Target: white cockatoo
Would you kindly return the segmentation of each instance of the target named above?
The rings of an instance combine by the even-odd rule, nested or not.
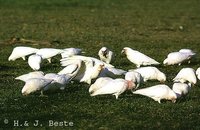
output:
[[[125,75],[125,80],[134,82],[136,86],[135,89],[136,89],[141,85],[139,84],[143,83],[143,79],[140,73],[139,73],[135,71],[129,71],[131,72],[127,72]]]
[[[101,60],[105,62],[106,63],[110,64],[110,63],[112,60],[114,56],[112,51],[110,50],[106,47],[103,47],[99,50],[98,55],[100,59]]]
[[[53,73],[49,73],[44,76],[45,79],[49,79],[53,80],[51,83],[44,88],[44,91],[50,90],[54,91],[55,90],[61,89],[59,90],[64,90],[66,86],[72,78],[70,75],[61,74],[63,75],[61,75]]]
[[[182,68],[173,80],[175,82],[179,82],[183,83],[188,82],[192,84],[193,85],[197,83],[197,79],[195,74],[195,70],[191,68]]]
[[[25,57],[32,54],[37,52],[38,50],[38,49],[30,47],[20,46],[19,47],[15,47],[12,52],[8,59],[10,61],[14,61],[19,58],[23,58],[21,59],[25,60]]]
[[[89,93],[92,93],[97,90],[103,87],[104,86],[106,86],[104,85],[111,81],[113,80],[115,80],[109,77],[101,77],[99,78],[91,85],[89,89]]]
[[[131,89],[135,88],[135,84],[132,82],[126,81],[128,80],[120,79],[114,79],[116,80],[107,81],[109,82],[105,83],[105,85],[98,89],[94,91],[92,91],[91,96],[102,95],[106,94],[110,94],[115,95],[116,99],[118,99],[118,96],[127,90],[133,90]]]
[[[42,57],[39,55],[34,54],[30,56],[29,55],[28,62],[29,66],[34,70],[39,70],[40,69],[40,65],[42,61]]]
[[[25,82],[29,79],[34,78],[44,78],[44,73],[41,71],[33,71],[35,72],[30,72],[26,74],[24,74],[15,78],[16,80],[20,80]]]
[[[65,58],[76,55],[80,55],[80,54],[85,52],[82,52],[82,49],[76,48],[67,48],[63,49],[63,52],[61,53],[61,57],[64,58]]]
[[[41,48],[43,49],[39,49],[36,54],[41,56],[43,60],[44,59],[46,59],[50,62],[48,63],[51,63],[51,58],[57,55],[62,53],[64,51],[61,49],[47,48]]]
[[[176,64],[181,65],[181,63],[184,63],[182,62],[190,60],[193,55],[195,55],[195,53],[191,53],[187,52],[189,53],[180,50],[179,52],[173,52],[169,53],[167,57],[163,62],[164,65],[175,65]]]
[[[175,92],[170,88],[166,85],[162,84],[158,85],[156,85],[154,86],[141,89],[139,89],[133,92],[135,94],[137,94],[149,97],[160,103],[161,103],[162,98],[163,99],[170,100],[173,102],[176,102],[177,96]]]
[[[142,65],[146,66],[147,65],[156,65],[160,64],[160,63],[146,55],[138,51],[132,49],[128,47],[124,47],[121,53],[125,53],[126,57],[127,55],[128,60],[135,64],[136,64],[136,65],[138,68]]]
[[[200,66],[198,69],[197,67],[196,74],[198,79],[200,80]]]
[[[25,95],[29,95],[29,94],[37,91],[41,91],[42,96],[43,94],[43,89],[53,81],[54,80],[42,78],[32,78],[25,81],[25,83],[24,88],[23,86],[21,93],[22,91],[22,95],[27,96]]]
[[[192,62],[189,60],[194,56],[197,54],[195,53],[190,49],[180,49],[179,52],[184,53],[188,55],[188,63]]]
[[[165,82],[166,80],[166,75],[158,69],[155,67],[147,66],[149,67],[142,67],[132,70],[128,70],[131,71],[135,71],[139,73],[140,73],[143,78],[144,83],[145,82],[149,80],[157,80],[161,82]]]
[[[127,71],[120,69],[119,69],[112,67],[104,67],[100,73],[98,77],[107,77],[116,78],[118,76],[125,75]]]
[[[178,98],[187,94],[188,94],[191,88],[191,83],[188,84],[184,83],[174,83],[172,87],[172,90],[176,93]]]
[[[93,60],[93,58],[82,56],[73,56],[68,58],[62,59],[61,60],[61,65],[63,66],[67,66],[71,65],[70,67],[73,67],[71,64],[77,60],[80,61],[82,61],[80,66],[79,64],[78,67],[78,71],[75,77],[74,76],[74,80],[79,80],[77,81],[84,82],[90,84],[91,84],[92,79],[96,79],[100,73],[104,66],[103,62],[102,61],[100,62],[95,62],[95,60]],[[68,68],[65,68],[65,73],[70,71],[68,69]],[[64,71],[63,69],[63,71],[62,74]],[[60,71],[59,74],[61,73]]]

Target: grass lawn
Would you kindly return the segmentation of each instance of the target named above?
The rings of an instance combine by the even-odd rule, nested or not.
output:
[[[135,65],[128,61],[125,56],[120,54],[123,47],[127,46],[142,52],[162,63],[169,52],[176,51],[182,48],[189,48],[193,50],[197,53],[196,57],[191,64],[184,64],[180,66],[165,66],[161,65],[157,67],[167,75],[167,80],[165,84],[172,86],[172,80],[182,67],[190,67],[197,69],[200,65],[200,20],[199,9],[200,1],[196,0],[162,0],[151,0],[153,1],[144,0],[67,0],[0,0],[0,81],[0,128],[10,128],[21,129],[22,127],[27,129],[35,128],[84,129],[102,129],[100,130],[112,129],[200,129],[200,93],[199,82],[192,89],[188,95],[174,103],[165,100],[161,105],[149,98],[137,95],[134,95],[130,92],[122,93],[117,101],[114,96],[108,95],[90,97],[88,91],[89,85],[82,83],[75,82],[69,84],[64,92],[51,93],[47,93],[48,97],[39,97],[39,93],[35,93],[28,96],[22,96],[21,90],[24,83],[13,79],[18,76],[32,71],[27,62],[20,59],[13,62],[7,60],[13,48],[17,46],[28,46],[38,48],[50,47],[55,48],[64,48],[73,47],[82,48],[86,56],[98,57],[97,53],[102,46],[106,46],[116,53],[113,65],[124,70],[134,69]],[[51,65],[45,61],[41,69],[44,73],[52,72],[59,72],[62,68],[59,63],[60,57],[56,56]],[[69,126],[48,126],[52,119],[54,123],[66,121]],[[26,42],[14,41],[13,38],[23,38],[37,41],[39,42]],[[143,84],[140,88],[158,84],[159,82],[154,81]],[[34,123],[38,120],[41,125],[35,127]]]

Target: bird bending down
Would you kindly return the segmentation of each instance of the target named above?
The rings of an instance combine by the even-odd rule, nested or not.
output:
[[[89,89],[89,93],[94,93],[92,92],[96,91],[104,86],[106,86],[104,85],[113,80],[112,78],[108,77],[101,77],[99,78],[91,85]]]
[[[110,80],[104,84],[106,85],[99,87],[101,88],[94,90],[96,91],[92,91],[91,96],[102,95],[106,94],[110,94],[115,95],[116,99],[118,99],[118,96],[127,90],[133,90],[131,89],[135,88],[135,84],[132,82],[127,81],[123,79],[116,79],[114,80]]]
[[[169,53],[167,57],[163,62],[164,65],[173,65],[177,64],[180,65],[185,61],[189,61],[189,63],[191,58],[194,54],[195,56],[195,53],[188,53],[183,51],[179,52],[181,51],[177,52],[173,52]]]
[[[165,82],[166,80],[166,75],[155,67],[147,66],[149,67],[142,67],[137,69],[132,70],[135,71],[139,73],[140,73],[143,78],[143,81],[146,82],[148,80],[157,80],[161,82]],[[131,70],[129,70],[129,71],[133,71]]]
[[[182,68],[173,80],[175,82],[181,82],[182,83],[189,82],[193,85],[197,83],[197,79],[195,74],[195,70],[191,68]]]
[[[105,61],[103,62],[110,64],[111,60],[112,62],[113,56],[113,52],[111,51],[106,47],[103,47],[99,50],[98,55],[101,61]]]
[[[181,98],[179,97],[184,96],[188,94],[191,88],[191,83],[185,84],[187,83],[174,83],[172,89],[177,95],[177,98]]]
[[[124,47],[121,53],[125,53],[125,54],[130,62],[135,63],[138,68],[142,65],[146,66],[149,65],[156,65],[160,64],[160,63],[146,55],[138,51],[132,49],[128,47]]]
[[[29,55],[37,52],[38,50],[38,49],[30,47],[18,46],[20,47],[15,47],[12,52],[8,59],[10,62],[11,60],[14,61],[19,58],[23,58],[21,59],[25,60],[25,57]]]
[[[26,81],[25,82],[25,83],[24,87],[23,87],[21,92],[23,93],[21,94],[25,96],[37,91],[41,91],[42,96],[43,94],[43,89],[53,81],[53,80],[41,78],[33,78],[29,79]]]
[[[196,74],[198,79],[200,80],[200,66],[198,69],[197,67]]]
[[[133,92],[133,94],[137,94],[149,97],[160,103],[161,103],[162,98],[163,99],[170,100],[174,103],[176,102],[177,96],[175,92],[166,85],[162,84],[158,85],[156,85],[151,87],[140,89]]]
[[[36,54],[41,56],[43,60],[44,59],[46,59],[50,62],[48,63],[51,63],[51,58],[57,55],[62,53],[64,51],[61,49],[47,48],[41,48],[43,49],[39,49]]]
[[[125,75],[125,80],[134,82],[136,86],[135,89],[137,89],[143,81],[143,79],[140,73],[139,73],[135,71],[130,71],[132,72],[127,72]]]
[[[42,61],[42,57],[38,55],[34,54],[34,55],[29,56],[28,61],[29,66],[34,70],[39,70],[40,69],[40,65]]]

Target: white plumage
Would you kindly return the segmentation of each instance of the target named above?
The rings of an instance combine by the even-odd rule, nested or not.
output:
[[[98,55],[100,59],[100,60],[104,61],[104,62],[109,64],[111,62],[113,58],[113,52],[106,47],[103,47],[99,50]]]
[[[135,84],[134,83],[130,83],[127,81],[123,79],[114,79],[116,80],[107,81],[109,82],[105,83],[105,85],[98,89],[92,92],[91,95],[92,96],[100,95],[109,94],[115,95],[116,99],[118,99],[118,96],[127,90],[132,90],[135,86]]]
[[[43,60],[44,59],[46,59],[50,62],[48,63],[51,63],[51,58],[57,55],[62,53],[64,51],[61,49],[47,48],[41,48],[43,49],[39,49],[36,54],[41,56]]]
[[[119,69],[112,67],[104,67],[101,72],[100,71],[99,77],[107,77],[116,78],[118,76],[125,75],[127,71],[120,69]]]
[[[138,94],[149,97],[160,103],[161,103],[162,98],[163,99],[170,100],[173,102],[175,102],[177,98],[177,96],[175,92],[166,85],[162,84],[158,85],[156,85],[151,87],[140,89],[133,92],[134,94]]]
[[[196,74],[198,79],[200,80],[200,66],[198,69],[197,67]]]
[[[180,97],[185,95],[188,94],[188,93],[191,88],[191,84],[181,83],[174,83],[172,89],[177,95],[177,97]]]
[[[148,80],[157,80],[161,82],[165,82],[166,80],[166,75],[155,67],[149,67],[151,66],[147,67],[143,67],[136,69],[132,70],[137,72],[140,73],[143,78],[144,82],[146,82]],[[130,71],[132,71],[131,69]]]
[[[29,79],[34,78],[43,78],[44,77],[44,73],[41,71],[33,71],[35,72],[30,72],[26,74],[24,74],[15,78],[16,80],[20,80],[25,82]]]
[[[124,47],[126,48],[123,48],[122,53],[125,53],[129,61],[130,61],[135,64],[136,64],[137,67],[140,67],[142,65],[146,66],[147,65],[156,65],[160,64],[160,63],[146,55],[138,51],[132,49],[128,47]]]
[[[12,52],[8,59],[10,62],[12,60],[13,61],[19,58],[23,58],[23,60],[25,60],[25,56],[35,53],[39,50],[38,49],[30,47],[18,46],[20,47],[15,47]]]
[[[163,62],[164,65],[173,65],[177,64],[181,65],[181,62],[182,64],[185,60],[186,61],[190,60],[193,55],[195,55],[195,53],[190,53],[185,50],[186,51],[182,50],[178,51],[180,52],[173,52],[169,53],[167,57]]]
[[[67,48],[63,49],[63,52],[61,54],[62,58],[66,58],[71,56],[78,55],[82,53],[82,49],[76,48]]]
[[[100,73],[104,66],[104,62],[103,62],[99,60],[95,60],[95,58],[93,58],[82,56],[73,56],[68,58],[62,59],[61,60],[61,65],[63,66],[71,64],[74,62],[76,62],[76,60],[81,61],[81,65],[79,65],[79,67],[78,72],[74,78],[74,80],[79,80],[80,82],[84,82],[90,84],[91,84],[92,79],[96,79]]]
[[[106,86],[104,85],[113,80],[112,78],[108,77],[101,77],[99,78],[91,85],[89,89],[89,93],[92,93],[97,90],[103,87],[104,86]]]
[[[72,78],[70,75],[66,75],[62,74],[64,75],[60,75],[53,73],[49,73],[44,76],[45,79],[49,79],[54,80],[50,83],[52,84],[47,85],[44,89],[44,91],[50,90],[52,91],[60,89],[60,90],[64,90],[66,86],[66,83],[67,85]]]
[[[173,80],[175,82],[181,82],[182,83],[189,82],[194,85],[195,83],[196,85],[197,79],[195,74],[195,70],[191,68],[182,68],[177,75]]]
[[[135,71],[130,71],[132,72],[127,72],[125,76],[125,80],[134,82],[136,86],[135,90],[136,89],[137,89],[143,81],[143,79],[140,73],[139,73]]]
[[[29,66],[34,70],[39,70],[40,69],[40,65],[42,61],[42,57],[38,55],[34,54],[34,55],[29,56],[28,61]]]
[[[26,81],[25,82],[24,88],[23,86],[21,93],[22,91],[22,95],[29,95],[29,94],[37,91],[41,91],[42,92],[45,87],[53,81],[53,80],[41,78],[33,78],[29,79]]]

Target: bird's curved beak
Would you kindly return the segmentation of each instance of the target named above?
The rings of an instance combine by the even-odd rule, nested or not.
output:
[[[107,50],[103,51],[102,52],[103,56],[107,58]]]
[[[176,103],[176,99],[172,99],[172,102],[175,103]]]
[[[125,52],[124,48],[121,52],[121,54],[124,54]]]

